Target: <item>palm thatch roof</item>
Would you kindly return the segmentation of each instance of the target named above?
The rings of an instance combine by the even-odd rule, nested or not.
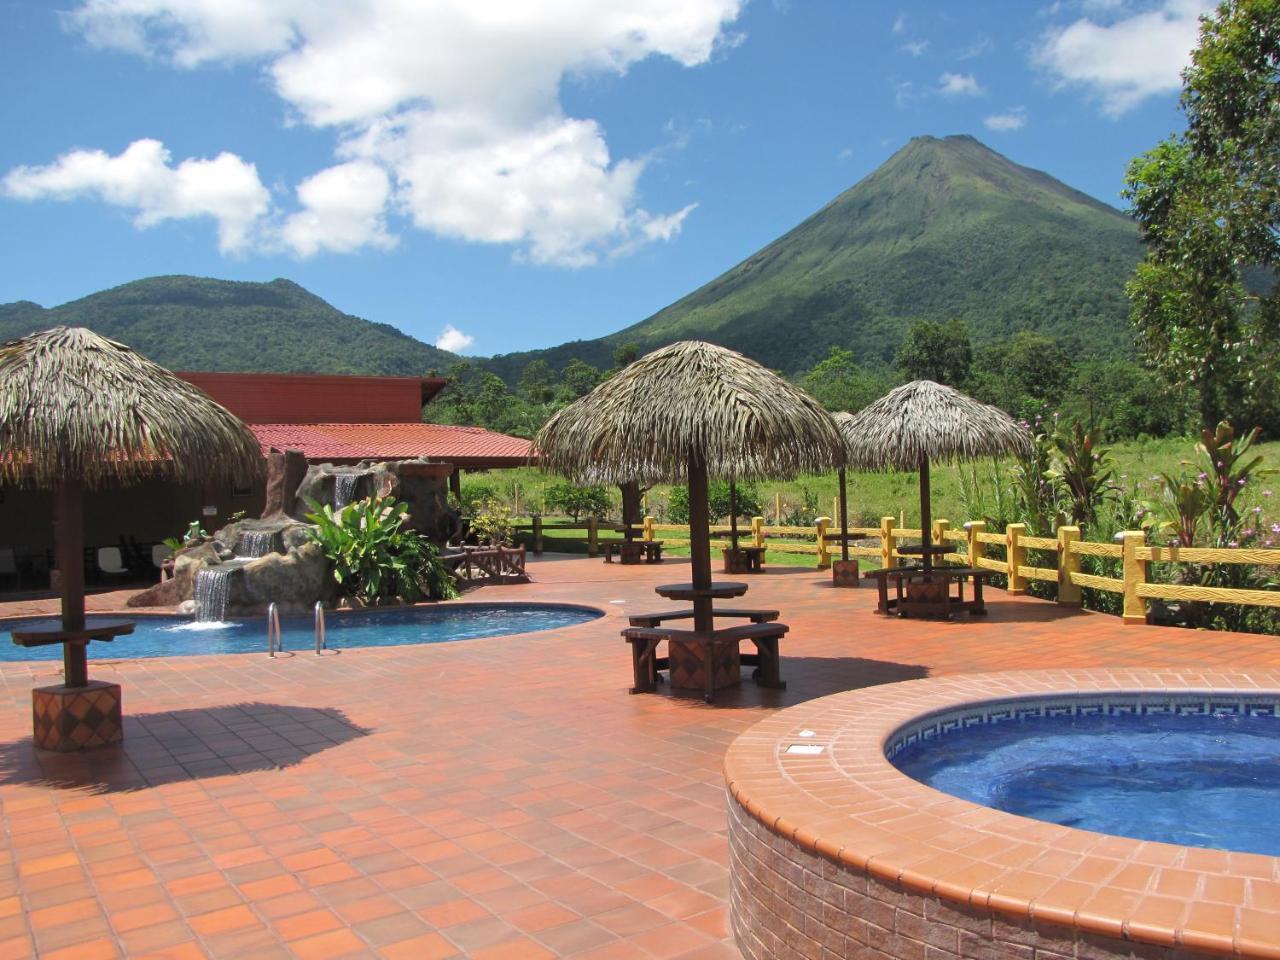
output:
[[[854,415],[841,416],[838,423],[848,449],[849,466],[863,470],[896,469],[913,470],[919,467],[921,460],[951,462],[991,455],[1029,455],[1032,443],[1030,432],[1001,409],[984,404],[953,388],[927,380],[918,380],[898,387]]]
[[[262,470],[263,459],[257,440],[246,425],[202,391],[121,344],[82,328],[57,327],[0,345],[0,482],[22,486],[52,487],[64,480],[78,480],[90,489],[162,475],[183,483],[252,477]]]
[[[533,442],[544,467],[584,482],[686,481],[690,462],[703,463],[711,476],[729,479],[780,478],[829,469],[844,463],[844,444],[829,415],[815,399],[755,362],[731,350],[704,342],[684,341],[662,348],[641,358],[556,415],[540,431]]]

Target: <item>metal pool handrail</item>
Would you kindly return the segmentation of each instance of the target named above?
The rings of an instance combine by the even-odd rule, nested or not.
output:
[[[267,631],[269,656],[274,658],[277,651],[284,653],[282,632],[279,617],[278,608],[276,602],[271,602],[268,607],[267,616]]]
[[[324,607],[322,601],[317,601],[315,605],[315,654],[320,655],[323,650],[327,649],[327,642]]]

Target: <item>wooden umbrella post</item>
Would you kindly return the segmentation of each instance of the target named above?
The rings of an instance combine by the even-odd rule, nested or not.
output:
[[[927,456],[921,456],[919,471],[921,518],[921,540],[923,548],[923,568],[927,572],[932,570],[932,562],[930,550],[931,544],[931,518],[929,461]]]
[[[692,584],[696,590],[708,590],[712,584],[709,536],[708,478],[705,463],[690,461],[689,466],[688,487],[689,497],[690,545],[692,568]],[[694,598],[694,627],[696,631],[708,633],[713,630],[712,600],[708,595]]]
[[[848,536],[847,495],[846,470],[842,466],[838,471],[839,493],[839,517],[841,537],[841,558],[844,562],[849,560]]]
[[[83,493],[81,483],[76,480],[64,480],[59,484],[55,497],[55,550],[61,582],[61,622],[64,631],[83,630],[85,625],[85,599],[83,533]],[[64,642],[64,684],[69,687],[83,688],[88,684],[86,642]]]
[[[731,549],[736,553],[738,546],[738,530],[737,521],[738,505],[736,487],[736,483],[730,480],[730,527]]]

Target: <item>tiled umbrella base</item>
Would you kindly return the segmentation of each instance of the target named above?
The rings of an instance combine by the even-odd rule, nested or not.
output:
[[[32,690],[34,746],[44,749],[62,752],[74,752],[121,741],[123,737],[120,684],[92,680],[84,687],[51,686]]]
[[[851,587],[855,588],[859,586],[859,565],[857,560],[834,560],[832,566],[833,585],[837,587]]]
[[[670,682],[673,687],[690,689],[705,690],[705,672],[704,651],[715,649],[713,669],[714,673],[713,690],[737,685],[741,678],[738,644],[723,644],[717,649],[694,643],[687,643],[672,639],[668,644]]]

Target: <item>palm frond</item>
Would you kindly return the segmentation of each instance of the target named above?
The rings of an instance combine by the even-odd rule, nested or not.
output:
[[[246,425],[201,390],[125,346],[82,328],[57,327],[0,345],[0,483],[50,488],[65,479],[77,479],[90,489],[133,482],[158,475],[189,483],[221,479],[248,479],[262,472],[263,460],[259,444]]]

